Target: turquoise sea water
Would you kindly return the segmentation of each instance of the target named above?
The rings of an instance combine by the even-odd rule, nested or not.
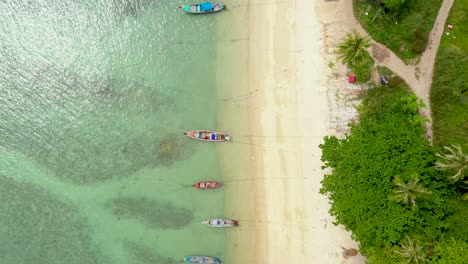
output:
[[[224,257],[226,231],[207,228],[199,223],[206,218],[224,216],[224,190],[200,191],[186,186],[205,179],[223,180],[216,145],[197,142],[182,136],[181,131],[202,128],[217,129],[218,107],[215,72],[216,68],[216,24],[223,15],[196,16],[184,14],[177,8],[182,1],[134,0],[0,0],[0,262],[4,264],[106,263],[125,264],[153,263],[162,264],[178,263],[181,257],[195,254]]]

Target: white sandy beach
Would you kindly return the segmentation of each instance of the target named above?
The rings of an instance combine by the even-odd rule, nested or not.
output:
[[[321,169],[321,151],[319,146],[325,135],[342,135],[348,121],[355,117],[354,101],[348,99],[360,88],[346,83],[346,69],[337,63],[331,47],[349,30],[341,12],[344,2],[329,2],[305,0],[276,1],[250,0],[247,8],[249,31],[242,45],[248,50],[245,69],[247,90],[243,93],[248,95],[245,107],[232,101],[232,109],[226,112],[231,115],[245,108],[249,124],[248,130],[234,133],[254,135],[247,139],[250,145],[250,157],[233,158],[229,153],[233,145],[220,147],[226,156],[223,168],[229,178],[240,177],[234,172],[237,162],[248,162],[250,182],[227,185],[227,215],[241,220],[240,228],[228,232],[228,263],[261,264],[308,263],[330,264],[345,263],[365,263],[365,259],[360,255],[346,259],[342,255],[342,247],[359,249],[357,243],[351,239],[351,234],[342,227],[333,225],[334,219],[328,214],[329,206],[327,198],[319,193],[324,173]],[[221,126],[231,131],[236,129],[232,123],[226,123]],[[332,70],[327,65],[331,59],[337,66]]]

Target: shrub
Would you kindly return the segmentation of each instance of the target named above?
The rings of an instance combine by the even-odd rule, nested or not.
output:
[[[427,45],[428,35],[424,33],[422,28],[419,27],[415,29],[412,36],[413,40],[413,44],[412,48],[413,52],[418,53],[422,53],[425,49]]]
[[[434,156],[427,141],[422,137],[424,130],[420,125],[409,122],[408,118],[414,114],[412,108],[407,106],[408,102],[402,98],[408,98],[408,93],[404,87],[395,87],[391,89],[387,86],[381,86],[370,90],[360,109],[361,116],[359,124],[351,125],[351,134],[344,139],[338,139],[334,137],[326,137],[324,143],[320,146],[323,151],[322,159],[325,163],[325,167],[332,168],[332,174],[326,175],[322,183],[321,194],[328,194],[332,203],[330,213],[336,217],[336,223],[345,225],[361,243],[361,250],[365,252],[375,247],[379,248],[386,247],[399,242],[404,233],[412,231],[420,233],[429,232],[438,236],[443,225],[441,220],[445,215],[444,210],[439,209],[442,205],[435,199],[422,202],[416,210],[411,210],[411,206],[401,205],[389,199],[394,188],[392,181],[398,175],[404,175],[411,172],[421,172],[422,181],[431,191],[435,188],[427,178],[433,171]],[[440,195],[436,191],[434,196]]]
[[[426,263],[435,264],[456,264],[467,263],[468,259],[468,244],[460,240],[454,239],[452,238],[447,240],[436,243],[434,253],[430,260]]]

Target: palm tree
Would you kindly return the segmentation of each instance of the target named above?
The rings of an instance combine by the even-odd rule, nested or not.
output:
[[[397,176],[393,181],[397,188],[393,190],[393,194],[391,198],[396,201],[405,204],[410,204],[414,210],[417,206],[416,200],[417,200],[433,193],[428,190],[419,183],[419,178],[417,174],[413,174],[410,180],[406,183]]]
[[[425,260],[426,256],[422,246],[417,242],[413,241],[410,237],[406,236],[405,235],[406,240],[400,245],[402,249],[396,250],[395,251],[395,252],[406,259],[406,263],[410,264],[414,264],[423,263]]]
[[[366,36],[361,36],[355,29],[349,33],[348,32],[342,43],[338,44],[338,48],[336,52],[338,55],[338,59],[342,61],[342,63],[351,66],[359,66],[364,60],[366,56],[366,48],[371,47],[370,38]]]
[[[468,200],[468,193],[466,193],[462,196],[462,200]]]
[[[448,150],[449,153],[443,154],[436,153],[436,156],[440,158],[435,164],[436,169],[441,170],[453,170],[457,172],[449,178],[454,182],[461,180],[465,177],[464,173],[468,168],[468,155],[463,153],[461,146],[452,144],[451,146],[444,146],[444,149]]]

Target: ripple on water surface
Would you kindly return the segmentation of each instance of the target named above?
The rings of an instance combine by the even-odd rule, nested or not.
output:
[[[75,76],[49,74],[50,69],[45,69],[32,80],[37,85],[32,89],[17,89],[8,91],[15,94],[0,98],[3,107],[0,116],[3,124],[0,128],[4,131],[3,146],[19,150],[51,170],[60,179],[80,184],[86,184],[130,175],[142,168],[170,164],[174,161],[183,157],[181,138],[174,136],[174,132],[160,127],[160,119],[170,114],[173,100],[165,94],[163,90],[149,86],[142,80],[114,80],[110,79],[92,80]]]
[[[214,69],[216,16],[186,16],[173,1],[141,0],[0,0],[0,62],[0,214],[0,264],[66,264],[83,263],[116,264],[143,263],[172,264],[172,259],[191,254],[223,255],[224,232],[206,232],[201,225],[190,225],[195,221],[223,211],[222,191],[207,193],[179,186],[208,178],[221,178],[215,145],[192,141],[181,135],[180,130],[203,128],[215,129],[218,116]],[[195,204],[205,204],[204,208],[196,208]]]

